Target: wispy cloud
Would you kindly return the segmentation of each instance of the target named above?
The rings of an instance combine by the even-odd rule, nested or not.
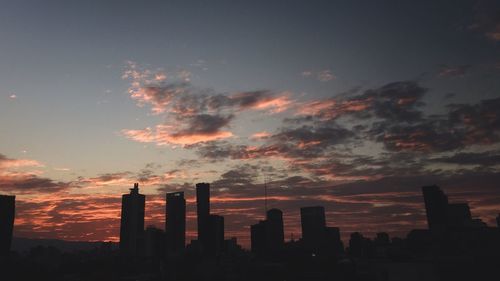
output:
[[[470,65],[465,65],[451,66],[443,65],[439,71],[438,76],[439,77],[461,77],[465,76],[472,66]]]
[[[333,80],[337,78],[336,77],[330,69],[323,69],[325,70],[316,71],[316,72],[309,70],[304,71],[300,74],[304,77],[307,78],[314,78],[319,81],[322,82],[328,82]]]
[[[165,121],[151,128],[139,129],[125,129],[121,132],[128,138],[141,142],[150,142],[162,145],[187,145],[233,137],[234,134],[229,130],[232,121],[243,111],[263,111],[273,114],[285,111],[292,106],[291,93],[287,92],[275,93],[271,91],[264,90],[230,93],[217,93],[209,89],[198,89],[191,85],[189,77],[192,75],[188,72],[182,71],[176,75],[165,74],[159,81],[157,72],[141,68],[134,63],[130,63],[122,78],[131,80],[129,91],[131,98],[137,101],[139,106],[150,105],[153,113],[163,115]],[[167,77],[177,77],[181,81],[169,81]]]

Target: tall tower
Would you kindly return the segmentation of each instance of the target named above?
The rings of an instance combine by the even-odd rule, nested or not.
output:
[[[209,236],[208,238],[209,227],[210,205],[210,184],[206,183],[197,183],[196,186],[197,215],[198,239],[202,247],[206,247],[208,242]]]
[[[122,195],[122,209],[121,214],[120,237],[120,250],[123,255],[130,256],[137,256],[142,254],[144,243],[144,226],[145,204],[145,195],[139,193],[139,184],[135,182],[134,188],[130,189],[130,194],[126,194]]]
[[[183,250],[185,246],[186,216],[186,201],[184,197],[184,192],[176,192],[172,193],[166,193],[166,225],[167,251],[170,253],[175,253],[179,252]]]
[[[304,207],[300,209],[301,215],[302,238],[306,247],[315,250],[319,249],[323,244],[325,237],[326,222],[325,217],[325,212],[324,207],[320,206],[313,206],[311,207]]]
[[[0,195],[0,256],[6,256],[9,254],[12,241],[13,228],[14,224],[15,212],[15,196]]]
[[[426,186],[422,187],[426,211],[427,220],[429,229],[442,229],[447,225],[447,220],[448,198],[440,188],[435,185],[430,186]]]
[[[267,211],[266,216],[267,217],[266,222],[266,241],[267,247],[270,252],[278,252],[283,248],[284,244],[284,235],[283,218],[283,214],[281,210],[274,208]]]

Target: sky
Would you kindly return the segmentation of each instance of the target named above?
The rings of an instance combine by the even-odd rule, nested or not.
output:
[[[493,227],[500,208],[500,4],[496,1],[318,1],[30,1],[0,1],[0,194],[16,195],[15,237],[118,241],[121,195],[139,181],[141,193],[146,194],[146,224],[165,228],[165,192],[184,191],[187,199],[187,240],[196,238],[194,185],[198,182],[211,182],[212,212],[225,216],[226,237],[235,237],[248,248],[250,225],[265,217],[264,182],[268,189],[268,208],[280,208],[284,214],[286,239],[300,237],[300,207],[320,205],[325,207],[328,225],[339,227],[343,238],[358,230],[370,237],[381,230],[402,237],[411,229],[427,227],[420,186],[439,184],[453,202],[468,202],[474,215]]]

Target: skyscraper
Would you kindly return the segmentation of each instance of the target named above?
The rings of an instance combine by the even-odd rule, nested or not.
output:
[[[266,212],[266,220],[260,221],[256,224],[251,226],[251,248],[252,252],[258,255],[264,255],[275,254],[282,250],[284,245],[284,240],[283,217],[282,211],[278,209],[271,209]]]
[[[318,206],[311,207],[304,207],[300,209],[301,215],[302,238],[304,243],[307,248],[314,250],[320,249],[324,242],[325,236],[326,221],[325,220],[325,212],[324,207]]]
[[[257,255],[262,255],[266,253],[266,226],[267,220],[262,220],[264,221],[259,221],[257,224],[251,225],[251,252]]]
[[[0,195],[0,256],[9,255],[11,245],[15,214],[15,196]]]
[[[430,230],[437,229],[443,229],[445,226],[446,228],[447,220],[448,198],[438,186],[434,185],[430,186],[426,186],[422,187],[426,211],[428,226]]]
[[[269,251],[274,253],[279,251],[283,248],[284,244],[284,235],[283,218],[283,214],[281,210],[273,208],[267,211],[266,215],[267,219],[266,230],[266,241],[267,247]]]
[[[207,235],[207,239],[206,237],[207,242],[203,245],[205,253],[213,256],[218,255],[222,252],[224,244],[224,217],[217,215],[209,215],[208,220]]]
[[[145,195],[139,193],[138,183],[134,183],[134,188],[130,189],[130,194],[123,194],[122,199],[121,224],[120,227],[120,250],[123,255],[130,256],[134,256],[141,255],[144,247],[144,226],[145,204]]]
[[[175,192],[173,193],[167,193],[166,198],[166,228],[167,248],[169,253],[176,253],[183,250],[185,246],[186,217],[186,201],[184,197],[184,192]]]
[[[210,184],[206,183],[197,183],[196,186],[197,215],[198,239],[202,247],[206,247],[208,242],[207,240],[208,238],[209,217],[210,213]]]

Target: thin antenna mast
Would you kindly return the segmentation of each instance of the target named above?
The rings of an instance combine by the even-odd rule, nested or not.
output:
[[[267,215],[267,178],[268,177],[264,176],[264,181],[265,197],[265,211]]]

